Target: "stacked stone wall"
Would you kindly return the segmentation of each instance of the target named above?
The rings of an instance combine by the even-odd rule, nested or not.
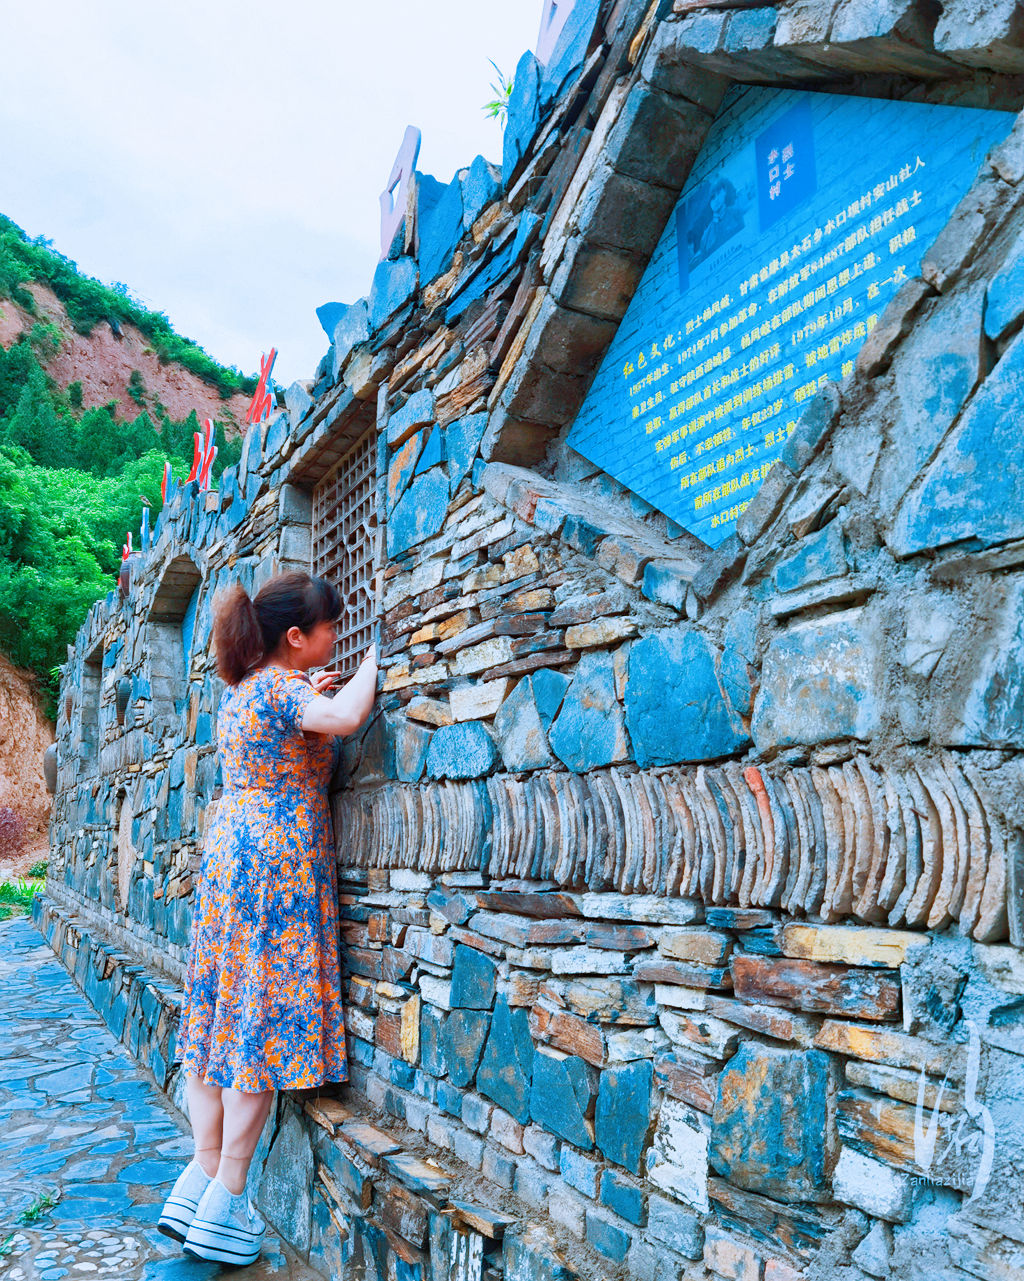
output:
[[[340,750],[331,792],[339,876],[351,1086],[282,1096],[260,1153],[261,1203],[285,1236],[328,1277],[704,1279],[1023,1276],[1021,1099],[1024,1095],[1024,850],[1020,799],[1024,550],[1015,426],[1024,381],[1020,291],[1024,126],[984,158],[948,224],[860,349],[852,376],[820,390],[731,536],[713,552],[569,448],[566,436],[729,85],[734,81],[1019,110],[1024,62],[1015,6],[860,5],[651,5],[578,3],[547,65],[526,54],[517,71],[501,171],[479,158],[445,187],[419,175],[400,231],[361,302],[326,309],[332,343],[312,382],[289,388],[285,410],[250,431],[241,463],[208,495],[186,484],[162,512],[154,540],[85,622],[64,670],[48,896],[36,911],[53,945],[110,1024],[180,1103],[184,1084],[174,1066],[173,991],[182,978],[203,833],[222,786],[214,743],[219,686],[208,649],[214,594],[233,580],[253,589],[278,569],[310,566],[311,490],[368,425],[377,426],[381,688],[376,717]]]

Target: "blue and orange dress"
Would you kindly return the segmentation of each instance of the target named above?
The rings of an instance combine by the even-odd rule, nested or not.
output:
[[[186,983],[178,1035],[182,1066],[209,1084],[255,1093],[272,1088],[307,1088],[348,1078],[339,965],[337,877],[326,791],[335,749],[330,737],[302,735],[302,713],[317,693],[302,673],[269,665],[251,672],[223,694],[218,715],[218,741],[224,777],[224,792],[208,829],[197,888]]]

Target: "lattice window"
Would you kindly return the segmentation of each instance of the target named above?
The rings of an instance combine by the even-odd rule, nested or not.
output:
[[[377,560],[376,473],[376,430],[371,426],[349,449],[313,491],[313,573],[326,578],[339,589],[343,605],[334,660],[334,668],[347,676],[354,672],[365,650],[373,642],[375,605],[374,586]]]

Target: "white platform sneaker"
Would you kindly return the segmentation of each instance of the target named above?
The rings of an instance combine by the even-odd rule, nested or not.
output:
[[[165,1203],[157,1225],[160,1232],[180,1242],[184,1241],[201,1199],[212,1180],[194,1158],[178,1177]]]
[[[198,1258],[239,1266],[254,1262],[259,1254],[266,1227],[264,1222],[254,1209],[245,1190],[241,1195],[233,1195],[215,1176],[203,1194],[187,1232],[183,1245],[184,1251]]]

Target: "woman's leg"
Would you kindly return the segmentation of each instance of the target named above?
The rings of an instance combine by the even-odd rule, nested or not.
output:
[[[187,1092],[189,1111],[195,1146],[195,1158],[208,1176],[213,1177],[217,1172],[221,1154],[224,1113],[222,1103],[222,1088],[205,1083],[197,1074],[189,1072],[187,1076]]]
[[[270,1110],[274,1095],[273,1089],[254,1094],[226,1087],[222,1092],[223,1112],[223,1131],[220,1161],[216,1176],[234,1195],[239,1195],[244,1189],[251,1159]]]

